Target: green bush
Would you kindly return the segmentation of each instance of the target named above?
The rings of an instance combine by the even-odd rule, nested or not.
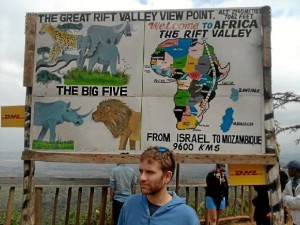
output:
[[[71,212],[69,216],[69,223],[67,224],[71,225],[75,225],[76,221],[76,212],[75,210]],[[83,215],[81,215],[79,220],[79,224],[82,225],[86,225],[87,223],[87,214]],[[91,225],[97,225],[97,218],[94,216],[92,216],[91,221]],[[59,220],[59,224],[64,225],[65,223],[65,216],[62,216]]]
[[[19,225],[20,223],[21,215],[21,211],[15,208],[13,208],[12,213],[10,225]],[[3,212],[4,213],[0,212],[0,225],[4,225],[5,223],[5,218],[6,214],[7,213]]]

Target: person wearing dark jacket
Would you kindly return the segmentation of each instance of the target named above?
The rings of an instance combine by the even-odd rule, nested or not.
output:
[[[284,209],[288,209],[290,211],[292,220],[294,225],[300,225],[300,161],[296,160],[291,160],[287,165],[288,170],[288,174],[291,178],[287,184],[282,194],[283,207]]]
[[[252,201],[253,205],[255,206],[254,215],[254,220],[255,220],[257,225],[270,225],[270,220],[269,216],[270,210],[271,209],[269,204],[268,189],[267,185],[255,185],[254,187],[253,185],[255,192],[256,190],[257,194]]]
[[[207,174],[206,181],[207,186],[206,189],[206,198],[207,220],[207,224],[210,225],[217,225],[219,222],[219,218],[222,211],[229,205],[228,198],[228,191],[229,189],[228,182],[227,178],[225,174],[226,170],[225,168],[226,168],[225,164],[216,164],[216,168],[212,171]]]

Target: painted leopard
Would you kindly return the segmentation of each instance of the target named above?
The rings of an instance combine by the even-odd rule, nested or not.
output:
[[[63,50],[71,49],[72,48],[76,48],[77,42],[77,36],[63,31],[55,27],[50,24],[47,24],[43,23],[39,33],[44,35],[47,31],[54,41],[54,44],[50,52],[49,58],[48,59],[48,63],[52,65],[56,63],[59,55]]]

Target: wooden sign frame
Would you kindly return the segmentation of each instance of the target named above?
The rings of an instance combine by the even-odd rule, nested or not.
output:
[[[31,120],[32,92],[34,65],[35,38],[36,30],[36,14],[29,12],[26,16],[25,43],[24,72],[23,85],[27,88],[26,95],[26,102],[25,109],[27,116],[25,122],[25,147],[22,156],[22,160],[24,160],[24,193],[22,215],[22,223],[31,225],[34,224],[34,186],[33,179],[35,167],[35,161],[74,163],[101,163],[105,164],[125,163],[134,164],[139,163],[139,154],[126,154],[72,153],[45,152],[33,151],[29,149],[30,135],[30,127],[29,125]],[[278,182],[279,170],[278,160],[279,154],[279,150],[276,139],[274,122],[274,118],[272,103],[271,80],[271,9],[269,6],[261,7],[262,12],[263,42],[261,47],[263,51],[263,67],[265,118],[265,136],[266,140],[265,144],[266,154],[176,154],[176,159],[177,163],[201,163],[208,164],[213,163],[248,164],[261,164],[268,165],[268,183]],[[272,206],[279,204],[281,197],[280,189],[270,190],[270,199]],[[273,211],[273,224],[282,224],[283,218],[282,210]]]
[[[273,119],[272,104],[271,79],[271,43],[270,39],[271,29],[271,11],[270,7],[266,6],[261,8],[262,12],[263,42],[263,75],[264,85],[265,107],[265,127],[266,149],[266,154],[177,154],[176,157],[180,163],[212,163],[216,162],[239,163],[243,162],[247,163],[254,162],[259,164],[274,165],[276,164],[277,150],[274,121]],[[95,154],[44,152],[31,151],[29,148],[30,132],[29,126],[25,126],[25,150],[22,156],[22,160],[44,161],[55,162],[100,163],[112,163],[125,161],[128,163],[138,163],[138,154],[131,154],[119,156],[121,154],[103,154],[95,153]],[[37,14],[31,13],[26,14],[25,45],[24,72],[23,85],[27,88],[26,97],[26,104],[25,109],[27,113],[26,124],[29,124],[31,120],[30,115],[31,111],[33,78],[34,70],[34,56],[35,46],[36,24]]]

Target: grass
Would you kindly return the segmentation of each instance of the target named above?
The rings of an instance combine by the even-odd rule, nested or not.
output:
[[[76,68],[71,70],[70,70],[67,75],[64,76],[64,84],[67,85],[84,85],[105,86],[120,86],[127,85],[129,82],[129,75],[122,73],[124,72],[118,71],[116,75],[112,75],[109,73],[103,73],[96,69],[93,71],[87,71],[85,68],[81,70],[81,69]]]
[[[74,142],[73,140],[65,141],[57,141],[53,143],[52,143],[48,141],[43,141],[33,140],[32,147],[32,149],[39,150],[52,150],[56,149],[63,150],[74,150]]]
[[[21,210],[15,208],[15,207],[12,209],[11,222],[10,220],[10,225],[18,225],[20,224],[21,214]],[[5,219],[6,213],[4,212],[0,212],[0,225],[4,225],[5,223]]]

